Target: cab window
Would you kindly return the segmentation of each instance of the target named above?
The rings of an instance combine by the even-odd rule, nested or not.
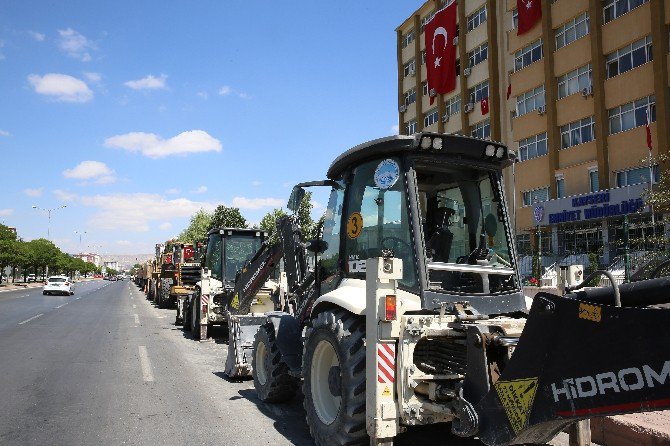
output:
[[[344,192],[344,187],[332,188],[324,219],[322,239],[326,244],[326,249],[321,255],[321,259],[320,263],[323,280],[321,284],[321,293],[328,292],[335,288],[339,281],[339,276],[338,272],[341,230],[341,226]]]
[[[205,267],[211,271],[211,277],[218,280],[222,280],[222,270],[221,266],[222,252],[222,239],[219,235],[210,236],[209,242],[207,247]]]

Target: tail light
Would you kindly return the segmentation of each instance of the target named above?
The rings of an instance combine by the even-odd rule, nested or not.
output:
[[[385,320],[388,321],[395,320],[397,315],[397,304],[395,295],[387,295],[385,298]]]
[[[66,283],[63,285],[68,286],[70,285],[70,282],[64,282]]]

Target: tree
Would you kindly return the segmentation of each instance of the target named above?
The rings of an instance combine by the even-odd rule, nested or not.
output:
[[[56,265],[60,251],[53,243],[45,239],[41,238],[28,242],[29,250],[30,266],[34,267],[37,275],[37,268],[42,268],[43,276],[46,274],[46,267],[48,266],[52,267]]]
[[[214,212],[208,230],[216,228],[222,228],[226,227],[231,228],[247,228],[248,224],[246,220],[242,215],[238,207],[228,207],[224,205],[218,205]]]
[[[644,190],[643,197],[646,206],[653,206],[654,212],[662,215],[670,213],[670,175],[662,169],[661,170],[659,181],[653,188],[653,190]],[[663,154],[659,156],[661,167],[668,161],[668,157]]]
[[[212,227],[213,214],[207,212],[203,209],[201,209],[191,217],[189,226],[180,233],[179,240],[186,243],[194,243],[200,241],[204,241],[207,237],[208,230]]]
[[[0,282],[2,273],[6,267],[11,266],[15,266],[18,260],[19,252],[19,242],[15,240],[0,239]]]
[[[274,245],[278,243],[279,239],[278,234],[276,228],[276,223],[277,219],[287,214],[281,208],[277,208],[272,211],[267,213],[261,220],[259,225],[260,229],[268,233],[268,237],[267,240],[270,245]]]
[[[0,240],[4,240],[15,241],[17,240],[17,236],[14,230],[9,228],[10,227],[0,224]]]
[[[305,241],[316,238],[316,232],[317,226],[311,216],[311,212],[313,208],[313,204],[311,200],[312,196],[312,192],[307,191],[303,197],[300,203],[298,210],[296,214],[302,235],[302,240]]]

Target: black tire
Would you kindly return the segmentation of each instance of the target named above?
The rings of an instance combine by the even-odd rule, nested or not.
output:
[[[44,295],[47,295],[47,292],[45,291],[44,290],[42,294]]]
[[[191,313],[191,317],[190,330],[193,335],[198,339],[200,335],[200,310],[199,312],[200,295],[198,292],[194,297],[192,302]]]
[[[183,327],[184,331],[191,331],[191,304],[192,303],[188,302],[187,306],[185,301],[185,305],[183,309],[184,314],[182,315],[183,321]]]
[[[289,368],[283,361],[275,337],[273,324],[269,323],[260,327],[254,336],[252,363],[252,374],[258,397],[261,401],[272,403],[286,402],[294,398],[298,390],[299,380],[289,374]]]
[[[312,326],[307,328],[302,367],[304,379],[303,383],[304,405],[308,425],[312,436],[318,446],[337,445],[369,445],[369,438],[366,431],[366,404],[365,319],[341,309],[321,312],[312,322]],[[327,368],[329,364],[318,364],[319,358],[327,358],[331,347],[339,364],[339,369],[335,366],[330,367],[327,380],[328,390],[323,392],[323,380],[312,380],[313,367],[318,374],[320,369]],[[333,403],[336,409],[328,408],[329,404],[322,402],[335,401],[334,392],[339,392],[341,401]],[[320,400],[321,404],[314,403]],[[315,352],[318,356],[315,360]]]

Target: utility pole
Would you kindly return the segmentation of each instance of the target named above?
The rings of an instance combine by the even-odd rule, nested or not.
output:
[[[48,209],[39,207],[33,204],[32,208],[46,212],[48,217],[48,225],[47,240],[51,241],[50,237],[50,233],[51,213],[54,211],[61,209],[67,208],[67,205],[62,205],[55,208],[50,208]]]

